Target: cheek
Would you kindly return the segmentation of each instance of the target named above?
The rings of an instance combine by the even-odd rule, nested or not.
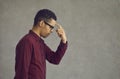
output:
[[[52,31],[48,28],[45,28],[44,30],[44,34],[47,34],[51,32]]]
[[[46,29],[46,32],[50,32],[51,30],[48,26]]]

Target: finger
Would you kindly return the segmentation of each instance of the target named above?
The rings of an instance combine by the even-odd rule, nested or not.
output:
[[[62,26],[60,24],[56,23],[56,25],[58,29],[62,29]]]
[[[60,31],[60,30],[56,30],[57,33],[60,38],[62,34]]]

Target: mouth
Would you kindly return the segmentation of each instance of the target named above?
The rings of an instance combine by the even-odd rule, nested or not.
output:
[[[49,33],[46,35],[49,36],[51,34]]]

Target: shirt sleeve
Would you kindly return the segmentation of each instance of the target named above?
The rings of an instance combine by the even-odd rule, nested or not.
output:
[[[61,41],[56,51],[57,52],[52,51],[48,46],[45,47],[46,51],[46,58],[50,63],[55,64],[59,64],[66,51],[68,44],[68,43],[67,41],[65,45],[62,41]]]
[[[21,42],[20,41],[16,48],[16,59],[15,66],[15,70],[16,74],[15,72],[15,78],[13,79],[28,79],[28,72],[31,58],[32,50],[32,44],[29,42],[31,41],[25,40]]]

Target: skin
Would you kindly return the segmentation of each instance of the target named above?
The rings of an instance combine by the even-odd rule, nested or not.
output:
[[[45,22],[43,20],[41,21],[35,26],[33,26],[32,31],[38,35],[40,37],[41,37],[45,38],[49,36],[53,31],[49,26],[50,25],[45,24]],[[51,19],[48,23],[53,26],[56,27],[57,27],[56,33],[57,33],[59,38],[61,39],[63,43],[66,43],[67,42],[67,38],[64,30],[62,26],[59,24],[53,19]]]

